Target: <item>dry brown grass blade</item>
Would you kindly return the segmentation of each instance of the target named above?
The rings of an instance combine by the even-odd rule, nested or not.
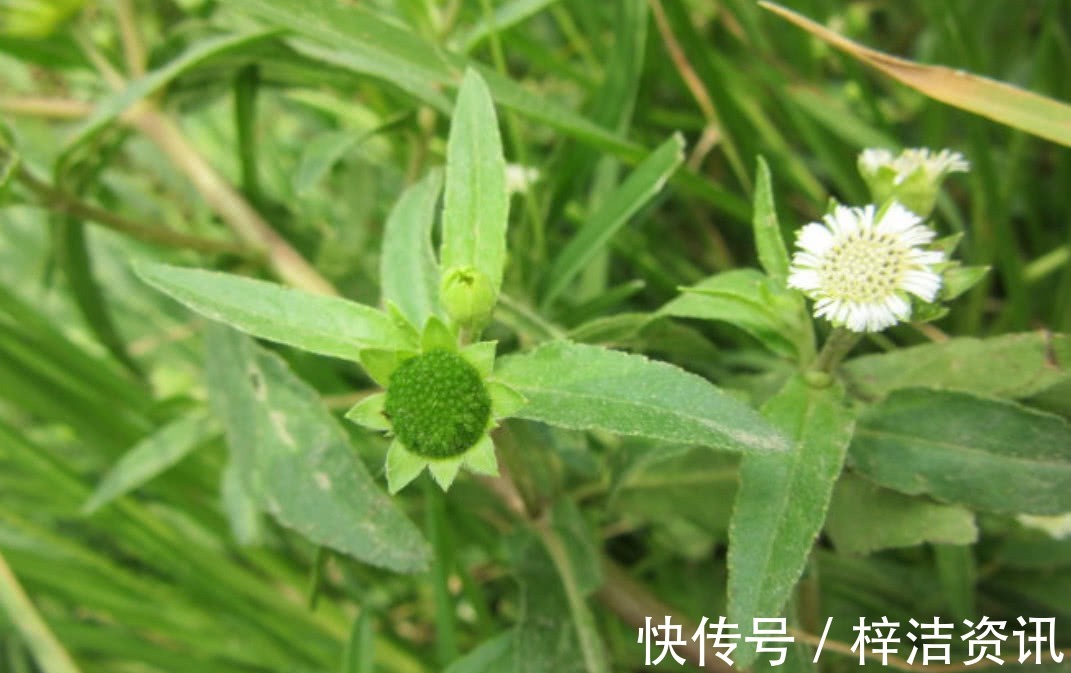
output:
[[[791,10],[772,2],[760,1],[760,5],[840,50],[896,80],[934,99],[1066,146],[1071,146],[1071,105],[1002,82],[941,66],[924,65],[890,55],[862,46]]]

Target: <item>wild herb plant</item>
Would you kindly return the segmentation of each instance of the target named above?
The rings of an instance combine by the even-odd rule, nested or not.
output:
[[[583,671],[593,673],[661,668],[840,670],[862,658],[913,669],[912,619],[982,627],[982,616],[1022,630],[1016,617],[1056,617],[1038,661],[1057,662],[1068,640],[1071,488],[1071,356],[1066,192],[1039,185],[1071,176],[1071,158],[995,124],[951,132],[959,116],[871,80],[745,2],[703,3],[389,2],[353,5],[325,0],[228,0],[222,3],[0,3],[5,64],[0,169],[4,222],[0,348],[0,671],[83,671]],[[849,55],[930,96],[1067,146],[1068,106],[1000,83],[888,58],[775,5],[760,3]],[[980,10],[967,37],[963,2],[929,9],[934,34],[972,47],[1012,23],[1045,25],[1043,47],[1016,43],[1018,59],[1048,74],[1069,41],[1059,2],[1038,9]],[[901,654],[889,660],[856,641],[856,625],[881,619],[904,627]],[[788,54],[807,65],[792,74],[809,85],[834,64],[864,89],[783,87]],[[783,618],[791,642],[780,657],[756,642],[762,620]],[[982,665],[1024,663],[1014,637]],[[856,33],[871,7],[854,2],[839,17]],[[599,87],[580,113],[555,98]],[[977,655],[959,631],[949,645],[953,662]],[[711,648],[710,632],[729,624],[736,637]],[[1035,188],[1020,204],[1001,179]],[[47,118],[75,120],[64,137]],[[145,30],[164,39],[147,49]]]

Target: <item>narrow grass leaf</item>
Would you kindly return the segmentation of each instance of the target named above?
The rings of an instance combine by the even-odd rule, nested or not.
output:
[[[277,30],[263,30],[235,35],[226,35],[201,41],[195,44],[182,54],[161,67],[132,82],[124,89],[106,98],[98,104],[93,113],[73,132],[57,162],[58,166],[64,165],[75,149],[113,122],[138,102],[158,91],[176,78],[210,59],[233,53],[277,34]]]
[[[860,45],[817,23],[793,11],[774,3],[764,1],[759,4],[840,50],[896,80],[934,99],[1066,146],[1071,146],[1071,105],[1001,82],[946,67],[925,65],[889,55]]]
[[[740,482],[729,533],[728,615],[731,622],[741,625],[742,635],[750,636],[754,618],[779,616],[805,566],[815,539],[822,527],[834,485],[840,474],[852,432],[853,417],[842,401],[843,393],[836,385],[820,389],[809,386],[801,376],[795,376],[763,408],[764,417],[794,438],[794,446],[789,452],[745,455],[740,466]],[[747,668],[755,660],[756,652],[754,642],[742,642],[734,658],[738,667]]]
[[[485,641],[447,667],[443,673],[498,673],[512,669],[517,638],[516,632],[512,630],[491,638]]]
[[[851,449],[851,460],[857,471],[877,483],[906,494],[929,494],[938,500],[986,511],[1050,515],[1071,511],[1071,427],[1066,420],[1007,401],[991,399],[959,392],[915,388],[895,391],[886,400],[862,413]]]
[[[506,256],[506,231],[509,209],[509,198],[506,188],[505,162],[494,104],[484,81],[474,69],[466,70],[451,123],[447,146],[442,231],[441,261],[444,272],[459,267],[473,267],[485,274],[497,292],[501,284]]]
[[[457,42],[461,45],[463,51],[468,52],[493,33],[502,32],[540,12],[559,0],[509,0],[499,4],[491,15],[482,19],[474,26],[462,33]]]
[[[114,358],[136,376],[141,376],[141,370],[130,356],[113,318],[109,303],[93,272],[90,251],[86,238],[84,223],[72,217],[58,217],[52,230],[57,260],[67,280],[67,284],[75,304],[92,333]]]
[[[43,673],[81,673],[79,668],[45,622],[16,578],[2,553],[0,553],[0,612],[4,613],[29,647],[35,661]]]
[[[82,514],[91,514],[112,501],[138,488],[177,463],[207,441],[217,432],[215,423],[199,410],[165,425],[130,449],[105,475],[83,507]]]
[[[594,213],[553,262],[547,275],[547,283],[542,305],[547,306],[562,293],[586,264],[606,246],[611,239],[638,211],[649,203],[661,190],[683,161],[684,140],[681,135],[675,134],[640,163],[622,184],[602,198],[602,206]]]
[[[222,273],[144,262],[134,268],[143,280],[206,317],[225,323],[254,336],[289,345],[316,353],[357,361],[361,351],[369,348],[388,349],[417,346],[411,336],[392,321],[388,315],[371,307],[335,297],[312,294],[270,283]]]
[[[400,572],[420,572],[427,567],[428,549],[418,530],[375,483],[354,452],[346,434],[321,401],[318,393],[294,375],[281,358],[258,347],[251,339],[225,327],[212,324],[206,333],[206,377],[213,406],[226,428],[228,444],[248,490],[261,509],[314,542],[371,564]]]
[[[789,447],[788,440],[747,405],[724,393],[704,379],[668,364],[650,360],[645,357],[566,341],[550,342],[531,352],[500,359],[494,377],[524,395],[529,403],[516,416],[561,427],[584,430],[598,429],[616,433],[746,452],[783,451]]]
[[[422,327],[428,318],[439,313],[439,286],[440,270],[432,245],[432,237],[443,180],[442,172],[436,169],[406,190],[392,210],[385,225],[380,262],[380,281],[384,301],[393,302],[407,319],[418,327]]]
[[[307,197],[313,189],[331,170],[333,166],[337,163],[365,137],[365,132],[350,130],[324,132],[309,142],[303,151],[293,178],[293,185],[296,196]]]

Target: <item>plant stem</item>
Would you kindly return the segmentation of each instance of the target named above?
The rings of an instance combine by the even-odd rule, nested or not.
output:
[[[81,101],[59,98],[37,97],[0,97],[0,111],[11,114],[60,119],[80,119],[91,113],[93,109],[91,105]]]
[[[459,656],[456,622],[454,616],[454,603],[449,590],[449,577],[452,565],[453,553],[443,494],[436,484],[425,478],[424,487],[427,533],[435,552],[431,570],[433,595],[435,607],[436,637],[436,646],[439,663],[444,668]]]
[[[862,337],[862,333],[857,333],[842,327],[835,327],[826,340],[816,360],[812,369],[823,372],[831,373]]]
[[[133,0],[117,0],[117,16],[125,59],[129,75],[133,78],[140,78],[145,74],[147,61],[145,47],[137,23],[137,17]]]
[[[0,607],[17,629],[32,653],[39,667],[46,673],[80,673],[80,670],[44,621],[15,577],[2,554],[0,552]]]
[[[212,239],[189,235],[163,228],[147,226],[128,219],[107,210],[89,204],[48,184],[34,176],[23,167],[17,169],[16,178],[40,200],[40,205],[54,212],[66,214],[96,223],[123,234],[150,244],[193,250],[205,253],[228,253],[251,259],[259,259],[258,255],[247,247],[234,242]]]
[[[698,627],[679,615],[632,578],[628,573],[610,560],[604,560],[603,569],[605,581],[595,596],[608,608],[624,621],[637,629],[647,627],[646,618],[670,616],[671,623],[682,626],[682,633],[693,634]],[[715,656],[704,656],[710,653],[704,651],[704,639],[694,640],[684,635],[685,646],[680,646],[682,656],[692,662],[699,662],[702,656],[704,670],[720,673],[734,673],[734,669]]]

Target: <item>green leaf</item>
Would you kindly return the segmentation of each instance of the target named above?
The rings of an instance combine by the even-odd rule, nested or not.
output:
[[[57,260],[63,271],[74,302],[91,332],[114,358],[136,376],[141,376],[142,372],[130,355],[114,320],[110,305],[93,271],[93,266],[85,233],[85,224],[72,217],[58,217],[53,231]]]
[[[195,412],[165,425],[130,449],[105,475],[82,509],[82,514],[91,514],[112,501],[138,488],[177,463],[216,433],[216,424],[200,412]]]
[[[1071,427],[1064,419],[1013,403],[958,392],[921,389],[907,389],[894,392],[887,399],[862,413],[850,454],[856,470],[879,484],[906,494],[928,494],[939,500],[995,512],[1054,514],[1071,511]]]
[[[206,333],[206,377],[213,407],[224,423],[232,456],[250,496],[284,526],[295,529],[315,543],[378,566],[401,572],[417,572],[426,569],[429,552],[418,530],[373,481],[351,447],[347,436],[323,404],[317,392],[295,376],[281,358],[257,346],[252,340],[221,326],[210,325]]]
[[[844,405],[842,391],[836,386],[812,388],[798,375],[788,381],[783,389],[763,406],[763,413],[772,424],[785,430],[796,442],[788,453],[744,455],[740,469],[740,483],[730,527],[728,561],[728,614],[730,621],[741,625],[741,634],[750,635],[753,618],[776,616],[780,614],[804,568],[815,539],[822,527],[834,485],[840,474],[852,431],[852,415]],[[742,642],[734,658],[739,667],[747,668],[756,657],[755,644]]]
[[[813,357],[814,349],[813,329],[801,296],[754,269],[738,269],[715,275],[689,288],[684,288],[682,294],[661,308],[657,315],[726,322],[747,332],[774,353],[801,362],[807,362]]]
[[[208,60],[234,52],[278,34],[277,30],[263,30],[235,35],[226,35],[201,41],[195,44],[185,52],[161,67],[128,84],[126,88],[109,96],[99,103],[91,116],[78,127],[57,160],[58,167],[65,165],[75,150],[101,130],[116,120],[136,103],[156,92],[176,78]]]
[[[1071,338],[1067,335],[1036,332],[1006,335],[985,339],[965,337],[898,350],[889,353],[859,357],[848,362],[840,368],[849,391],[865,399],[880,399],[897,389],[909,387],[933,387],[970,392],[981,395],[1016,399],[1034,395],[1063,381],[1071,380]]]
[[[351,130],[337,130],[323,133],[311,140],[303,150],[293,177],[293,189],[298,197],[308,197],[313,188],[328,174],[334,165],[367,136],[367,132]]]
[[[971,544],[977,539],[978,531],[973,512],[961,506],[940,504],[925,498],[913,497],[883,488],[863,479],[845,473],[834,490],[826,524],[827,532],[838,551],[851,554],[866,554],[883,549],[916,546],[924,543]]]
[[[781,232],[773,197],[771,175],[765,159],[760,156],[757,160],[753,213],[753,228],[759,260],[763,268],[774,283],[783,288],[787,281],[789,265],[789,256]]]
[[[590,526],[577,506],[571,499],[563,498],[554,503],[550,512],[550,525],[561,545],[569,565],[571,577],[579,594],[586,596],[591,594],[601,586],[603,581],[600,551]]]
[[[456,40],[465,52],[469,52],[491,34],[500,33],[540,12],[559,0],[510,0],[499,4],[491,15],[483,17],[478,23],[462,33]]]
[[[357,361],[363,349],[381,349],[416,348],[416,341],[381,311],[340,298],[312,294],[270,283],[222,273],[157,264],[140,263],[134,269],[142,279],[195,311],[255,336],[321,354]]]
[[[520,612],[515,632],[512,666],[508,670],[518,673],[543,673],[550,671],[565,673],[609,673],[601,641],[594,639],[596,633],[590,612],[572,578],[561,574],[569,570],[567,555],[558,537],[550,536],[545,541],[558,541],[557,558],[535,537],[525,537],[513,540],[510,549],[513,565],[521,586]],[[574,583],[571,588],[565,583]]]
[[[320,44],[304,40],[290,40],[291,46],[304,55],[359,73],[372,75],[399,87],[442,112],[449,112],[450,106],[441,89],[456,84],[456,74],[470,67],[478,69],[498,104],[578,140],[613,154],[626,161],[638,161],[643,155],[643,148],[557,103],[554,97],[530,90],[492,69],[443,50],[438,44],[424,41],[395,23],[382,18],[374,11],[360,4],[341,5],[333,0],[224,0],[226,4],[259,16],[274,25],[313,39]],[[747,217],[749,207],[740,197],[693,171],[686,169],[680,172],[678,181],[682,188],[741,220]]]
[[[405,191],[392,210],[385,225],[380,263],[380,279],[384,301],[392,301],[413,325],[421,328],[429,317],[439,313],[439,268],[432,246],[432,235],[443,177],[441,171],[436,169]]]
[[[722,392],[702,378],[665,363],[653,361],[641,356],[563,341],[549,343],[529,353],[507,357],[500,360],[495,377],[524,395],[529,402],[516,416],[566,428],[588,430],[596,429],[681,443],[692,443],[738,451],[779,451],[787,449],[789,444],[783,435],[763,420],[755,411]]]
[[[546,276],[546,288],[542,302],[544,306],[548,305],[562,293],[580,271],[636,213],[660,193],[665,184],[684,160],[684,138],[679,134],[675,134],[654,151],[615,189],[603,197],[601,206],[570,241],[553,262]]]
[[[452,118],[447,148],[442,234],[441,263],[444,273],[459,267],[472,267],[487,275],[496,293],[501,285],[506,256],[506,234],[509,210],[509,197],[506,189],[505,166],[498,124],[492,99],[485,82],[475,70],[469,69],[465,74]]]
[[[499,673],[510,670],[514,660],[514,650],[516,646],[516,631],[508,631],[484,642],[446,668],[444,673]]]
[[[610,502],[613,511],[625,514],[629,521],[654,524],[653,529],[669,540],[677,553],[690,559],[707,558],[715,541],[727,543],[730,518],[738,480],[739,456],[697,448],[686,450],[661,444],[635,447],[630,442],[621,447],[636,457],[616,481]]]
[[[949,301],[958,297],[968,291],[983,279],[991,269],[987,266],[964,266],[956,265],[946,270],[942,275],[942,284],[939,297],[941,301]]]
[[[223,508],[233,536],[239,544],[249,546],[258,545],[263,541],[265,524],[258,503],[254,500],[244,482],[243,473],[232,456],[223,469],[220,489]]]

